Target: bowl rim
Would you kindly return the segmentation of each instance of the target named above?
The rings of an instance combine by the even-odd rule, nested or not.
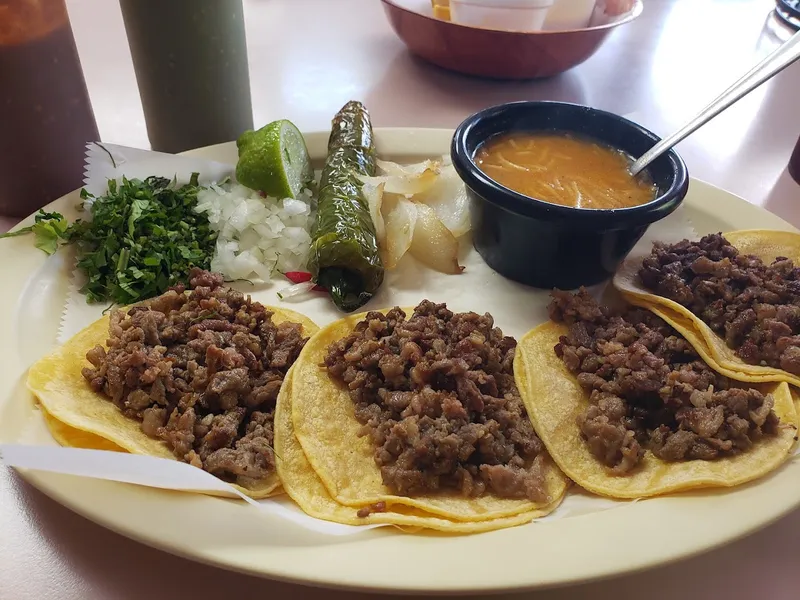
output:
[[[599,32],[609,30],[637,19],[642,13],[644,9],[644,0],[635,0],[635,4],[626,17],[614,22],[592,27],[560,30],[520,31],[511,31],[492,28],[467,25],[437,18],[437,17],[412,10],[397,3],[397,0],[381,0],[384,5],[389,5],[403,12],[450,26],[459,28],[498,33],[511,36],[550,36],[562,34],[574,34],[586,32]]]
[[[522,194],[499,183],[484,173],[476,164],[473,157],[467,150],[467,141],[474,127],[482,120],[495,117],[510,110],[519,110],[529,107],[567,107],[572,110],[588,111],[620,123],[625,127],[652,140],[655,145],[661,138],[637,123],[615,113],[580,104],[557,101],[515,101],[488,107],[470,115],[456,128],[451,145],[451,159],[457,172],[468,188],[485,200],[498,207],[518,215],[556,223],[560,222],[574,226],[587,225],[593,229],[619,230],[651,223],[665,217],[675,210],[685,197],[688,190],[689,179],[688,170],[684,161],[674,148],[662,155],[661,159],[669,159],[675,172],[670,186],[652,201],[639,205],[629,207],[606,209],[580,208],[556,204]],[[503,198],[501,203],[495,198]]]

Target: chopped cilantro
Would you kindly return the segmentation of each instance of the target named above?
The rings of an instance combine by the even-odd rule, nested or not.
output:
[[[214,252],[217,234],[210,229],[207,216],[194,211],[199,189],[198,174],[194,174],[188,184],[180,186],[166,178],[150,177],[144,180],[124,178],[119,186],[112,180],[105,195],[96,198],[83,189],[80,196],[85,200],[92,199],[90,220],[78,220],[70,226],[61,214],[40,212],[36,215],[34,225],[0,236],[9,237],[30,233],[34,234],[36,247],[52,255],[61,241],[76,246],[77,266],[86,274],[87,282],[81,291],[87,296],[87,302],[112,302],[124,305],[156,296],[181,281],[185,281],[192,266],[208,269]]]
[[[0,235],[0,238],[14,237],[31,233],[35,235],[34,242],[35,246],[49,255],[54,254],[58,247],[59,240],[64,238],[68,225],[66,220],[60,213],[39,211],[36,215],[34,225],[19,229],[19,230]]]

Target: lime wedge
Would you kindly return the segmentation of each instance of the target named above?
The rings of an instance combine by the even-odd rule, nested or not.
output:
[[[239,156],[236,169],[237,180],[243,185],[277,198],[296,198],[303,189],[311,185],[314,174],[304,137],[294,124],[287,120],[280,120],[268,124],[256,131],[248,131],[242,134],[237,141]]]

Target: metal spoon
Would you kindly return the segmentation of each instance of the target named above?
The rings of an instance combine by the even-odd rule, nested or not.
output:
[[[796,33],[788,40],[736,82],[680,129],[668,137],[661,140],[631,165],[630,171],[632,175],[636,175],[662,154],[750,92],[800,58],[800,33]]]

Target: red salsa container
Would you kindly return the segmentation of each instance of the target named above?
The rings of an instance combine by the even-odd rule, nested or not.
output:
[[[0,3],[0,160],[0,215],[23,217],[83,184],[85,145],[99,137],[64,0],[8,0]]]

